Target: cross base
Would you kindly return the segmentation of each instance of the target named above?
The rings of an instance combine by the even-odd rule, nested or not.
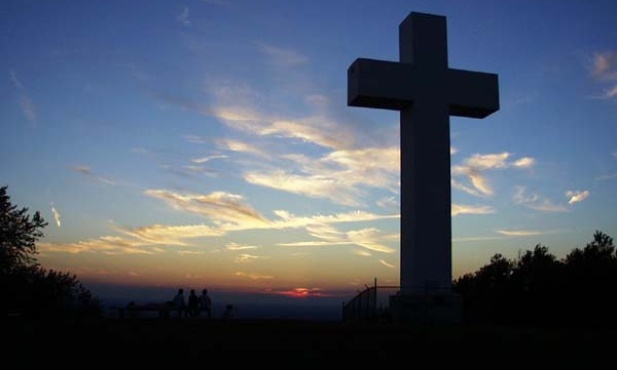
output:
[[[463,310],[462,297],[453,293],[438,293],[430,294],[410,293],[390,295],[389,304],[390,313],[393,321],[406,323],[423,324],[443,323],[454,324],[462,322]]]

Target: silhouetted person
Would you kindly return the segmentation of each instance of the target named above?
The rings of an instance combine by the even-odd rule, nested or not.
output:
[[[233,305],[231,304],[227,304],[223,313],[222,319],[227,320],[233,318],[235,314]]]
[[[188,316],[192,317],[196,317],[198,315],[199,311],[199,306],[200,302],[199,298],[196,294],[195,290],[191,289],[188,299]]]
[[[180,288],[175,296],[173,301],[175,310],[177,311],[177,317],[182,317],[183,314],[186,315],[186,304],[184,296],[184,292],[182,288]]]
[[[207,318],[211,318],[212,314],[211,307],[211,299],[208,293],[208,289],[203,289],[201,294],[199,298],[200,302],[200,310],[203,310],[205,313]]]

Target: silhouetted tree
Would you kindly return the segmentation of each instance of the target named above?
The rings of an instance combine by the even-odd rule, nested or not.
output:
[[[0,273],[5,274],[10,273],[18,269],[36,264],[36,260],[33,256],[37,253],[36,248],[36,241],[44,236],[42,230],[48,224],[43,219],[38,211],[31,216],[28,213],[28,208],[24,208],[18,209],[17,206],[11,204],[9,196],[7,192],[8,187],[4,186],[0,188]]]
[[[513,288],[513,303],[511,307],[514,315],[513,319],[520,323],[532,323],[537,325],[552,324],[560,321],[558,313],[561,309],[563,276],[563,265],[556,257],[549,252],[547,247],[539,244],[534,247],[533,251],[528,250],[518,258],[513,271],[511,284]]]
[[[474,273],[468,273],[453,281],[453,290],[463,297],[466,318],[470,321],[478,321],[498,323],[571,326],[577,325],[592,326],[617,327],[617,301],[614,296],[617,291],[617,252],[611,237],[597,230],[591,242],[582,249],[576,248],[563,259],[559,260],[549,252],[548,248],[539,244],[519,256],[517,260],[509,260],[498,254],[492,257],[489,263]]]
[[[56,317],[92,315],[100,315],[102,311],[100,302],[79,281],[75,275],[46,269],[39,265],[36,258],[37,251],[36,242],[44,236],[42,230],[47,224],[38,211],[31,216],[28,212],[28,208],[19,208],[11,203],[7,190],[8,186],[2,186],[0,190],[0,293],[3,297],[0,301],[0,312],[4,317],[11,313],[29,316],[45,316]]]
[[[565,258],[566,281],[569,292],[567,304],[577,313],[570,318],[575,324],[587,323],[597,326],[606,324],[605,317],[614,315],[617,306],[615,294],[617,290],[617,258],[612,238],[597,230],[593,237],[593,241],[587,244],[583,249],[575,248]]]

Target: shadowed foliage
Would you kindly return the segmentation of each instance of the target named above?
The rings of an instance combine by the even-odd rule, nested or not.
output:
[[[37,210],[32,216],[28,212],[28,208],[19,208],[11,203],[7,190],[9,186],[2,186],[0,190],[0,289],[3,295],[3,299],[0,304],[0,311],[4,317],[15,315],[31,317],[55,317],[98,316],[102,314],[102,307],[99,301],[79,281],[76,276],[67,272],[61,272],[43,268],[37,261],[36,256],[37,252],[36,243],[44,235],[42,229],[48,225]]]
[[[561,261],[551,254],[546,246],[538,245],[522,254],[515,260],[509,260],[499,254],[492,257],[489,264],[485,265],[476,272],[467,274],[455,280],[453,284],[454,291],[464,297],[465,318],[470,322],[501,324],[520,324],[567,327],[571,326],[604,327],[617,328],[617,318],[614,313],[617,308],[615,293],[617,289],[617,254],[611,237],[597,230],[593,236],[593,240],[583,248],[575,248]]]

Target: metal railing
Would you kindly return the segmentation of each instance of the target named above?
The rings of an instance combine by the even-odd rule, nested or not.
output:
[[[343,321],[390,321],[393,317],[394,313],[390,306],[392,297],[401,294],[401,286],[378,286],[375,278],[373,286],[367,286],[349,301],[343,303],[342,312]],[[415,297],[419,297],[430,300],[432,305],[439,305],[440,300],[451,295],[452,291],[450,286],[441,286],[437,284],[425,284],[411,287],[408,287],[408,291],[413,293]]]
[[[400,290],[400,286],[378,286],[376,278],[373,286],[367,286],[349,301],[343,303],[342,312],[343,321],[376,321],[389,319],[389,299],[390,295],[395,294]]]

